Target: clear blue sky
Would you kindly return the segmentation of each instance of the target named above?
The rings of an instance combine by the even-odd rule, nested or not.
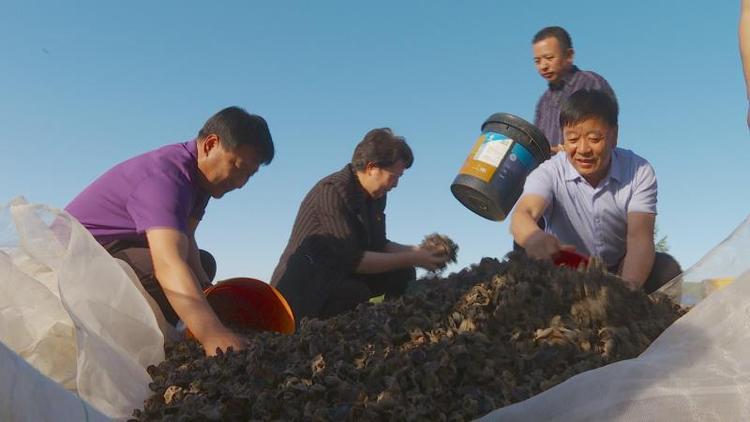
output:
[[[220,277],[251,276],[268,280],[285,245],[301,199],[317,180],[345,165],[355,145],[370,128],[388,126],[407,138],[417,158],[388,199],[388,235],[394,241],[413,244],[432,231],[448,234],[462,246],[455,271],[486,256],[502,256],[510,250],[509,222],[489,222],[462,208],[448,188],[479,133],[480,124],[493,112],[509,112],[531,120],[535,103],[546,87],[532,65],[530,39],[541,26],[562,25],[572,34],[579,67],[604,74],[616,92],[621,106],[619,146],[634,150],[654,164],[659,182],[659,228],[685,269],[728,234],[750,211],[748,188],[746,102],[736,38],[739,1],[518,1],[308,2],[144,2],[4,2],[0,7],[0,124],[2,131],[0,204],[22,194],[30,201],[62,208],[90,182],[114,164],[162,145],[190,139],[212,113],[228,105],[240,105],[267,118],[277,147],[277,157],[243,188],[211,203],[198,233],[199,244],[217,257]]]

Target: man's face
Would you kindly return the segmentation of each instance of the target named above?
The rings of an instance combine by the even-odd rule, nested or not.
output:
[[[376,199],[380,198],[393,188],[397,187],[399,179],[403,174],[405,170],[405,166],[403,162],[399,160],[393,165],[389,167],[381,167],[370,165],[364,170],[367,178],[367,182],[365,188],[368,192],[371,198]]]
[[[606,177],[610,164],[612,152],[617,143],[617,128],[613,128],[599,118],[590,118],[579,123],[563,127],[563,148],[570,162],[580,175],[595,187]]]
[[[255,149],[246,145],[241,145],[232,150],[224,147],[223,143],[217,142],[206,151],[202,170],[208,184],[207,189],[211,196],[215,198],[220,198],[228,192],[242,187],[247,183],[248,179],[258,171],[260,164],[260,160]]]
[[[535,67],[540,75],[549,83],[556,83],[569,71],[573,64],[573,58],[574,54],[572,49],[563,50],[557,38],[553,37],[549,37],[539,41],[532,46]]]

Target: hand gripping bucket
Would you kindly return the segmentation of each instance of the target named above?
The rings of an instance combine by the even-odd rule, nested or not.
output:
[[[482,133],[476,142],[459,173],[454,180],[451,186],[452,193],[462,204],[477,214],[490,220],[497,221],[504,220],[522,193],[525,180],[529,173],[541,163],[550,157],[550,147],[546,138],[538,128],[519,117],[506,113],[497,113],[490,116],[481,127]]]

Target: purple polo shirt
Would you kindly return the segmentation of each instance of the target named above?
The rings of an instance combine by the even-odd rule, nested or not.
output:
[[[562,103],[575,92],[581,89],[595,89],[604,91],[616,100],[615,94],[610,86],[604,78],[596,73],[591,71],[583,71],[573,66],[570,72],[561,78],[561,80],[554,84],[549,84],[548,88],[539,100],[536,107],[534,124],[544,133],[551,147],[562,144],[562,133],[559,122],[559,116]]]
[[[526,179],[523,195],[540,195],[546,200],[547,207],[544,213],[546,224],[545,231],[554,235],[563,243],[574,245],[577,251],[588,255],[601,257],[610,269],[615,268],[625,255],[627,235],[627,214],[633,212],[642,212],[656,214],[657,196],[657,183],[654,170],[647,161],[629,150],[617,148],[613,151],[609,173],[596,187],[592,187],[577,171],[569,161],[566,154],[560,153],[538,166]]]
[[[174,228],[188,235],[188,222],[191,217],[201,220],[210,195],[199,186],[199,176],[197,164],[197,140],[168,145],[135,157],[116,165],[93,182],[72,201],[65,209],[85,226],[101,244],[120,239],[145,239],[145,231],[154,228]]]

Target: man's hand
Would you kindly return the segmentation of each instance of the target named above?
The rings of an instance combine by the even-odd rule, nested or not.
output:
[[[563,250],[573,251],[576,249],[571,245],[564,245],[554,236],[543,231],[539,230],[529,236],[524,247],[526,252],[529,257],[540,260],[551,261],[557,253]]]
[[[433,271],[443,266],[450,258],[448,254],[443,251],[435,251],[415,246],[399,245],[397,251],[391,252],[382,252],[366,251],[355,272],[362,274],[375,274],[387,272],[415,266],[425,269],[429,271]],[[390,248],[394,251],[394,246]]]
[[[211,333],[205,336],[201,339],[199,339],[205,350],[206,356],[212,356],[216,355],[217,349],[221,349],[225,353],[230,346],[234,351],[238,351],[244,348],[247,343],[247,339],[239,336],[230,330],[225,328]]]
[[[632,291],[637,291],[641,289],[642,285],[638,283],[620,278],[626,287]]]
[[[224,349],[230,346],[237,349],[242,347],[242,340],[223,325],[207,301],[198,281],[187,262],[189,241],[186,235],[174,229],[166,228],[148,230],[146,234],[150,247],[156,277],[172,307],[198,341],[202,343],[208,355],[215,355],[217,347]]]
[[[430,249],[430,248],[415,247],[413,254],[413,265],[430,271],[434,271],[440,268],[444,267],[450,256],[445,252],[447,251]]]

